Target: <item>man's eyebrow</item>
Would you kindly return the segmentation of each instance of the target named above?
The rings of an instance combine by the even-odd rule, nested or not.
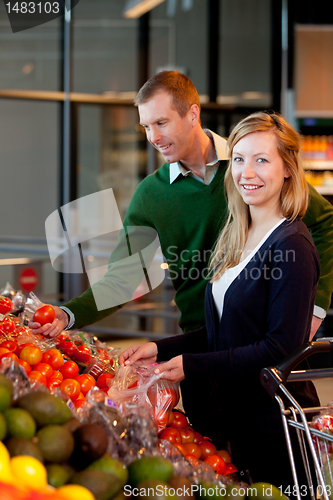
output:
[[[156,119],[156,121],[155,119],[153,123],[157,123],[162,121],[166,121],[167,119],[167,117],[160,117]],[[145,126],[145,123],[140,121],[140,125]]]

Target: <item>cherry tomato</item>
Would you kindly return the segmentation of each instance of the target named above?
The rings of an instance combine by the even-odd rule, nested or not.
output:
[[[168,424],[169,416],[167,412],[165,410],[161,409],[156,409],[155,407],[155,410],[153,414],[153,420],[158,430],[164,429],[167,425]]]
[[[218,456],[219,455],[211,454],[213,455],[209,455],[205,460],[204,458],[204,462],[210,465],[214,470],[217,474],[223,474],[225,470],[225,463],[222,457]]]
[[[50,377],[47,381],[47,387],[52,393],[55,388],[60,387],[62,380],[57,379],[59,378]]]
[[[46,378],[45,377],[42,373],[38,371],[32,370],[28,377],[32,382],[35,381],[36,381],[46,386],[47,384]]]
[[[77,398],[77,400],[84,399],[85,401],[85,396],[81,391],[79,395]]]
[[[192,455],[199,459],[202,457],[202,451],[200,447],[195,443],[183,443],[183,445],[186,451],[186,455]]]
[[[41,372],[45,377],[47,381],[52,375],[54,370],[53,369],[49,364],[42,362],[41,362],[34,366],[34,370]]]
[[[7,341],[3,341],[0,345],[0,348],[5,348],[14,353],[17,354],[18,346],[18,345],[15,341],[9,340],[5,340]]]
[[[5,358],[9,358],[13,360],[18,362],[18,358],[19,359],[15,353],[9,351],[8,353],[4,353],[0,355],[0,361]]]
[[[168,428],[163,429],[159,436],[160,439],[164,439],[174,443],[180,443],[181,445],[181,436],[179,430],[175,428],[171,427],[166,427]]]
[[[111,366],[113,365],[113,361],[110,357],[107,351],[108,350],[102,349],[97,349],[98,357],[100,359],[105,362],[110,364]]]
[[[0,314],[4,314],[4,315],[8,313],[12,310],[13,303],[12,303],[11,299],[8,298],[3,296],[0,296]]]
[[[1,321],[0,326],[0,330],[5,333],[7,334],[11,334],[15,333],[15,323],[8,317],[6,317]]]
[[[203,441],[203,435],[196,431],[194,431],[194,442],[198,444],[202,441]]]
[[[189,454],[188,454],[186,455],[185,456],[185,457],[192,466],[196,466],[200,465],[200,463],[198,459],[198,458],[193,455]]]
[[[77,350],[77,346],[71,341],[69,340],[64,341],[60,342],[59,347],[63,352],[65,354],[69,357],[73,359],[76,354]]]
[[[77,410],[81,410],[85,402],[85,399],[76,399],[73,404],[74,404],[74,405]]]
[[[53,370],[57,370],[63,365],[64,361],[63,357],[61,353],[58,349],[53,348],[44,352],[43,355],[42,361],[49,364],[53,369]]]
[[[238,470],[236,466],[234,464],[230,463],[226,463],[225,465],[225,469],[223,474],[226,475],[233,473],[238,472]]]
[[[138,385],[138,380],[135,381],[135,382],[128,386],[128,389],[132,389],[137,387]]]
[[[1,347],[0,348],[0,355],[5,354],[3,353],[8,353],[10,352],[9,349]]]
[[[79,368],[75,361],[69,360],[68,359],[61,367],[59,371],[60,371],[63,376],[64,380],[69,378],[73,379],[77,377],[79,372]]]
[[[185,456],[187,452],[186,451],[186,450],[183,445],[184,444],[178,443],[174,443],[174,446],[178,448],[181,453]]]
[[[156,392],[152,392],[151,397],[148,393],[149,400],[150,398],[153,406],[158,406],[162,408],[171,408],[171,409],[175,407],[179,400],[179,393],[173,389],[171,388],[164,388],[162,389],[161,389]]]
[[[96,382],[97,387],[102,388],[110,388],[114,375],[109,373],[102,373],[98,378]]]
[[[180,429],[180,433],[182,438],[182,443],[194,442],[194,431],[191,429],[187,429],[187,428],[185,429]]]
[[[73,359],[74,359],[79,362],[85,363],[86,364],[90,362],[92,358],[90,348],[84,345],[79,345],[81,346],[78,346],[76,351],[75,351]]]
[[[229,452],[225,450],[217,450],[215,454],[223,458],[226,464],[228,463],[232,463],[232,458]]]
[[[95,381],[93,382],[92,383],[91,379],[84,374],[76,376],[76,380],[79,382],[81,389],[82,394],[85,395],[88,393],[91,388],[95,386]]]
[[[59,371],[54,370],[52,376],[52,378],[55,378],[61,381],[63,381],[63,376],[61,372]]]
[[[21,359],[18,359],[18,363],[22,366],[28,376],[31,372],[31,368],[29,364],[25,361]]]
[[[20,354],[24,347],[26,347],[30,346],[35,347],[35,344],[34,344],[30,342],[26,342],[28,343],[19,344],[18,347],[16,354],[19,356],[20,356]]]
[[[78,381],[74,379],[70,378],[66,378],[61,382],[60,389],[64,391],[70,398],[73,401],[75,401],[79,395],[81,391],[80,390],[80,385]]]
[[[204,460],[209,456],[216,453],[216,448],[214,444],[211,441],[205,440],[198,444],[202,451],[201,459]]]
[[[43,325],[54,322],[55,317],[55,312],[52,306],[46,305],[43,306],[36,310],[33,316],[33,321],[36,322],[41,323],[39,324]]]
[[[20,353],[19,357],[30,364],[30,366],[32,366],[37,365],[40,361],[41,363],[42,357],[43,355],[41,350],[36,346],[25,346]]]
[[[179,429],[184,429],[187,425],[187,420],[184,414],[180,412],[176,411],[174,411],[173,414],[173,419],[170,425]]]
[[[95,384],[96,384],[96,380],[95,379],[91,374],[87,373],[85,375]]]

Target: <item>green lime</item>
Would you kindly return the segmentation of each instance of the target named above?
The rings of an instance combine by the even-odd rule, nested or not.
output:
[[[0,441],[4,441],[2,440],[6,437],[7,431],[7,423],[5,418],[3,414],[1,412],[0,414]]]
[[[36,422],[28,411],[20,408],[9,408],[3,412],[7,423],[7,430],[8,436],[15,437],[24,437],[30,439],[35,435],[36,431]]]

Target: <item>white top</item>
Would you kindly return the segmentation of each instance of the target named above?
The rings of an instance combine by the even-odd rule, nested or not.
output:
[[[214,302],[218,312],[219,318],[221,318],[223,311],[224,297],[228,289],[231,284],[237,277],[251,260],[256,253],[274,230],[287,219],[283,218],[275,225],[270,229],[258,244],[245,259],[235,266],[226,270],[222,276],[217,280],[213,282],[212,287],[212,291]]]

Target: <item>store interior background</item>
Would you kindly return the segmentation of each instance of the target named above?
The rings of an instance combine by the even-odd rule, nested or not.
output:
[[[42,301],[59,304],[82,292],[89,284],[84,274],[63,275],[52,268],[45,237],[45,221],[50,214],[69,202],[112,187],[122,218],[139,182],[163,163],[163,158],[148,145],[138,122],[138,115],[132,101],[140,86],[160,69],[177,69],[187,74],[198,88],[202,105],[202,125],[226,137],[237,121],[252,111],[264,109],[279,111],[304,135],[333,136],[333,17],[326,1],[292,0],[166,0],[138,19],[124,18],[125,0],[80,0],[67,19],[60,18],[32,29],[12,33],[4,4],[0,2],[0,153],[1,171],[0,194],[2,213],[0,240],[0,289],[8,282],[17,290],[20,286],[20,273],[27,266],[37,270],[38,282],[34,291]],[[170,280],[166,278],[158,288],[127,305],[116,314],[86,329],[105,339],[143,338],[152,339],[180,333]],[[85,257],[100,264],[106,261],[112,245],[106,237],[84,245]],[[318,336],[331,336],[333,310],[329,310]],[[329,183],[322,193],[332,202]],[[325,168],[329,179],[333,161],[327,161]],[[91,221],[87,216],[87,234]]]

